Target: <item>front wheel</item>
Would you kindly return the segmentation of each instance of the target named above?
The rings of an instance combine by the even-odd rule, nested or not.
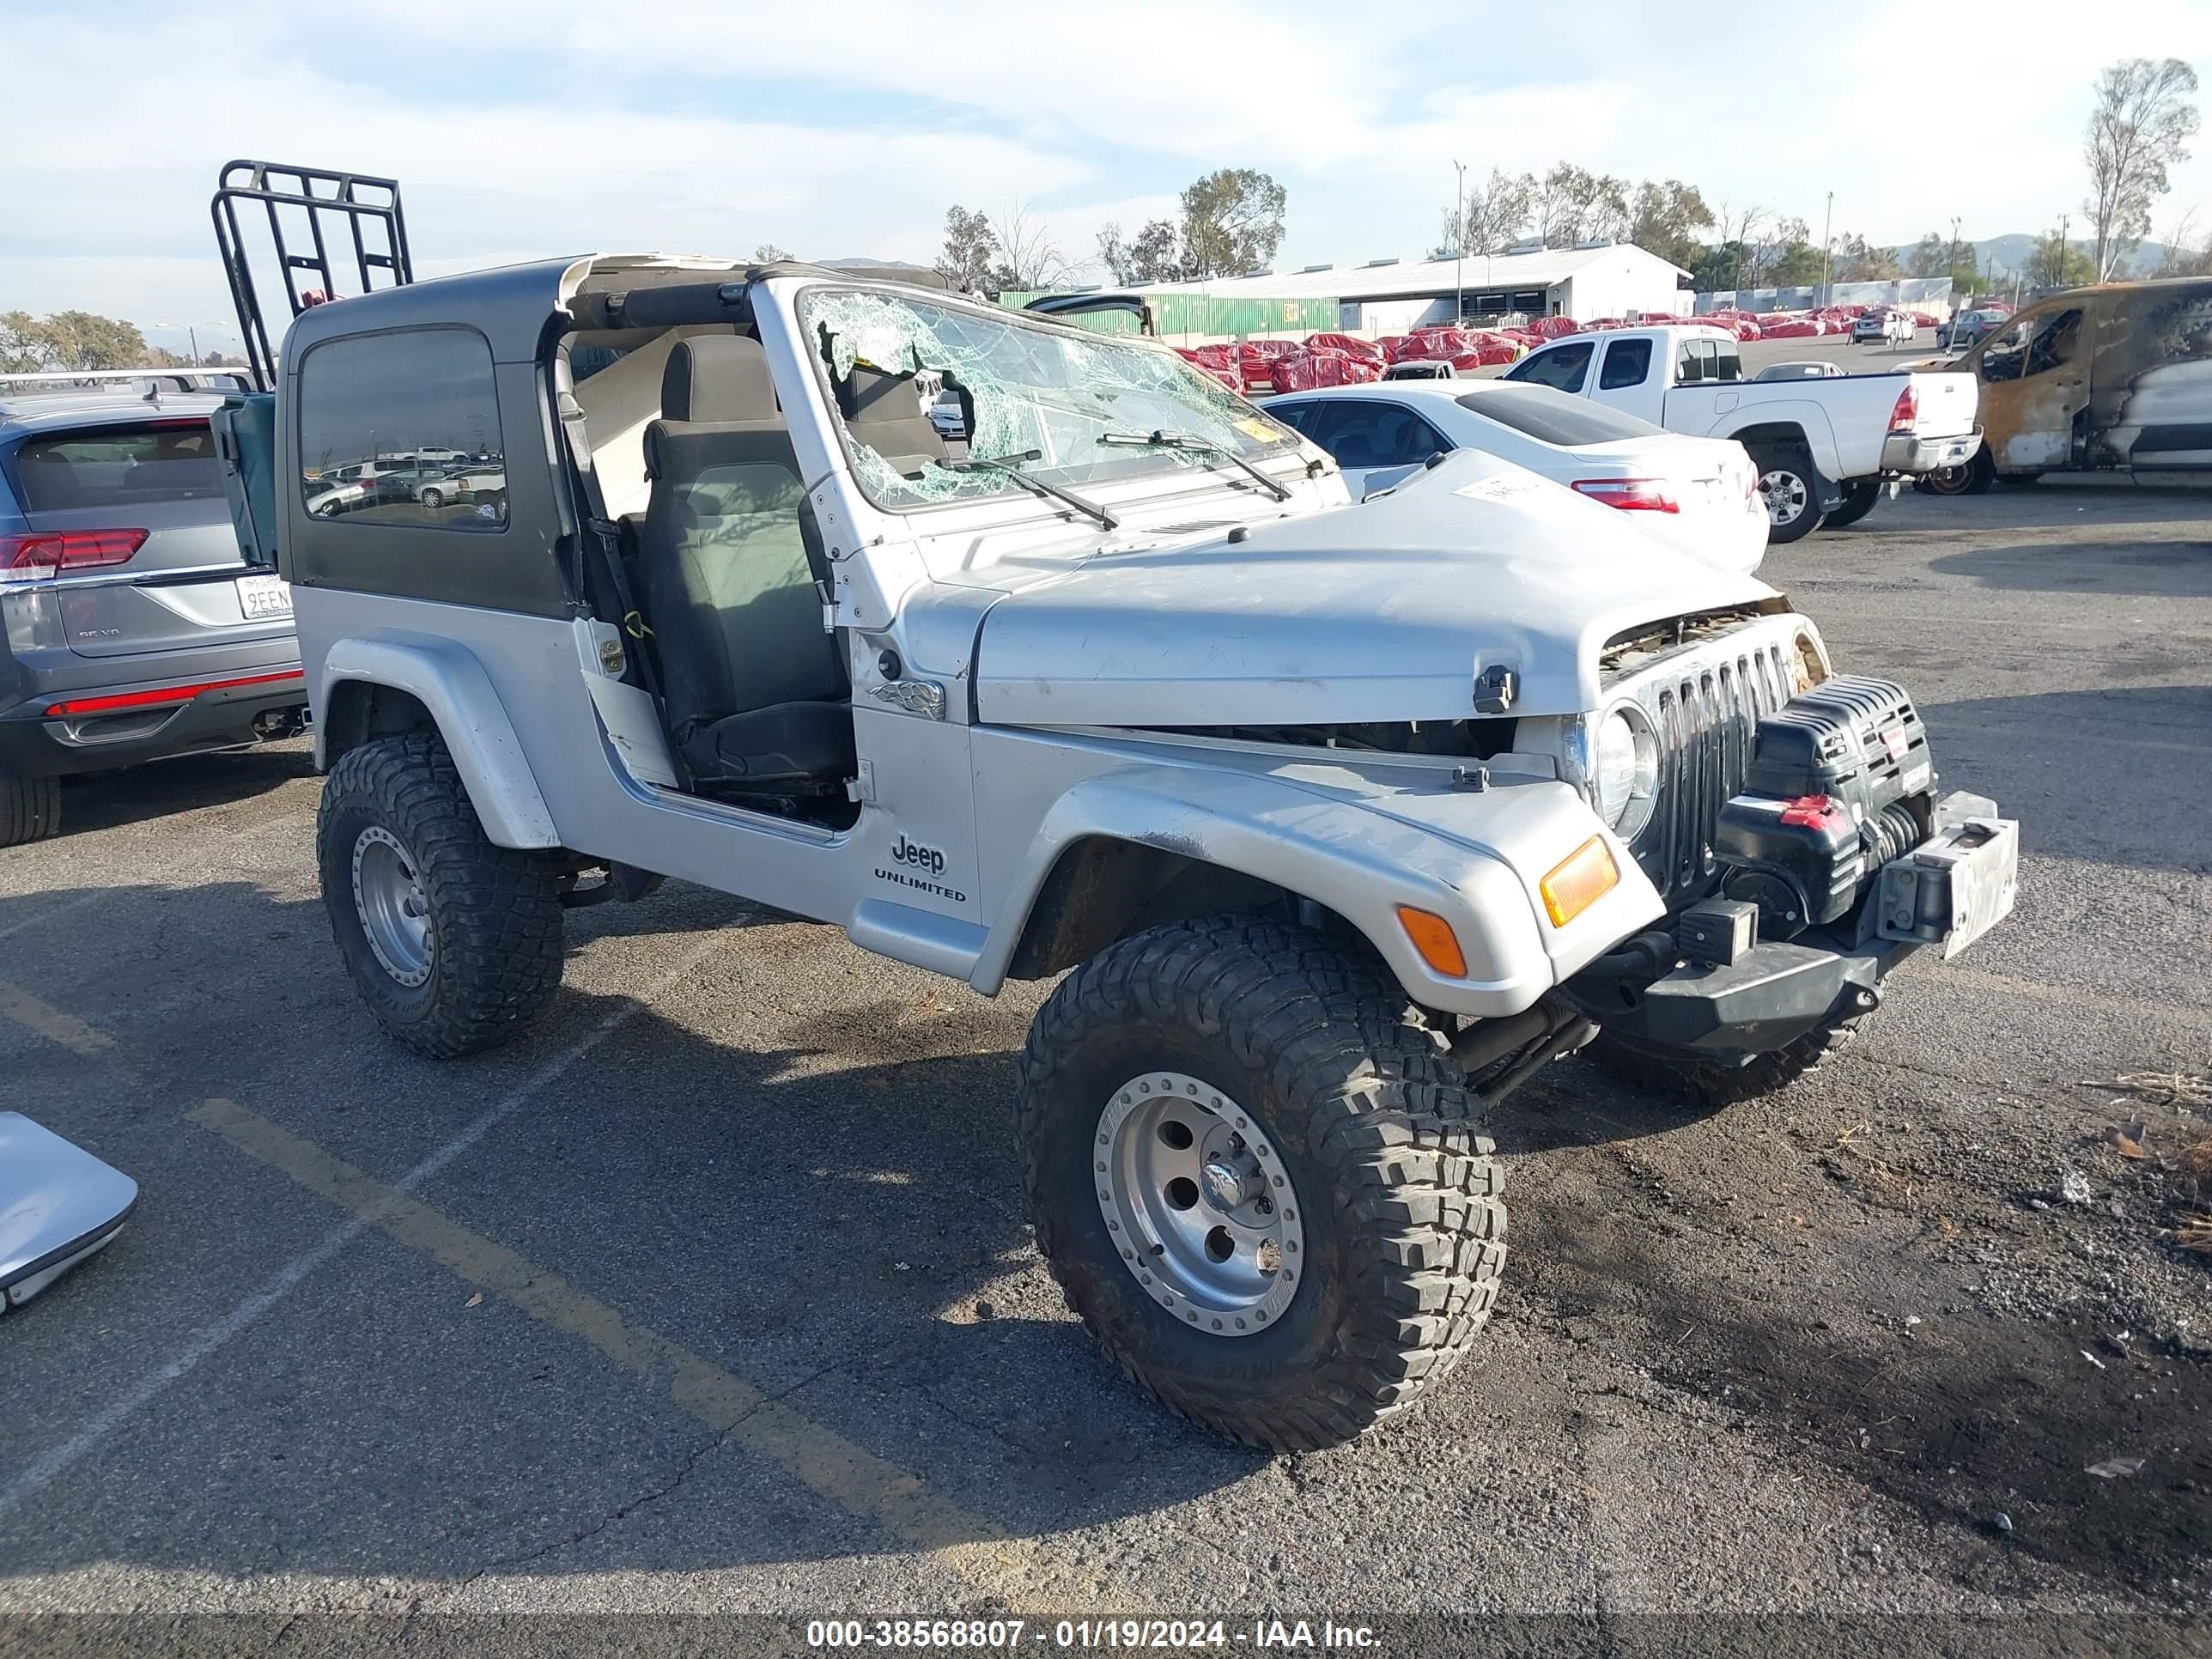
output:
[[[1883,482],[1877,477],[1846,481],[1843,505],[1825,517],[1825,527],[1832,529],[1846,526],[1863,520],[1879,502]]]
[[[1985,449],[1978,451],[1965,463],[1930,471],[1916,483],[1916,489],[1939,495],[1978,495],[1989,493],[1997,480],[1994,465]]]
[[[437,488],[427,488],[422,493],[420,499],[422,505],[429,510],[437,510],[444,505],[444,494]]]
[[[1680,1103],[1710,1111],[1765,1096],[1813,1072],[1853,1035],[1859,1021],[1852,1017],[1826,1023],[1778,1050],[1755,1055],[1741,1066],[1686,1051],[1638,1044],[1601,1030],[1584,1051],[1604,1072],[1623,1081],[1650,1091]]]
[[[1073,1310],[1127,1376],[1163,1403],[1215,1431],[1273,1450],[1310,1450],[1347,1441],[1411,1403],[1458,1364],[1490,1313],[1504,1257],[1505,1217],[1492,1142],[1474,1132],[1474,1105],[1437,1034],[1420,1024],[1386,975],[1304,928],[1223,916],[1173,924],[1121,941],[1066,978],[1039,1013],[1017,1066],[1017,1129],[1040,1248]]]
[[[375,740],[349,751],[331,770],[318,813],[318,856],[323,898],[342,957],[363,999],[386,1034],[426,1057],[453,1058],[490,1048],[517,1036],[551,997],[562,972],[562,921],[556,861],[542,854],[498,847],[486,837],[445,744],[434,734],[416,732]]]
[[[1753,459],[1759,470],[1759,487],[1766,502],[1770,522],[1769,545],[1789,544],[1809,534],[1823,522],[1819,506],[1817,481],[1808,453],[1801,448],[1786,447],[1760,452]]]

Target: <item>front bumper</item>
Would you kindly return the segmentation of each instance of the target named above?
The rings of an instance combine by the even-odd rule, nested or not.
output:
[[[1735,1061],[1782,1048],[1814,1029],[1878,1008],[1881,981],[1916,950],[1939,945],[1947,958],[1970,945],[2010,913],[2016,896],[2017,825],[1998,817],[1993,802],[1956,793],[1938,805],[1936,833],[1919,847],[1882,866],[1854,910],[1829,928],[1809,931],[1791,940],[1757,942],[1731,963],[1684,963],[1639,988],[1619,980],[1569,983],[1576,1001],[1606,1030],[1636,1044]]]
[[[1966,463],[1981,447],[1982,434],[1978,428],[1968,434],[1940,438],[1904,434],[1889,436],[1883,445],[1881,465],[1884,473],[1919,475]]]
[[[271,726],[304,724],[308,699],[303,674],[295,667],[257,670],[243,684],[220,685],[178,702],[141,703],[55,717],[46,711],[65,702],[83,702],[161,691],[161,687],[131,686],[46,694],[0,714],[0,771],[22,777],[58,776],[128,766],[155,759],[249,744],[261,738]]]

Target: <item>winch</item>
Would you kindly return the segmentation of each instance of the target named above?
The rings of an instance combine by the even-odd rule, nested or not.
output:
[[[1759,938],[1782,940],[1845,915],[1879,868],[1921,843],[1931,834],[1934,772],[1923,724],[1904,689],[1891,681],[1839,676],[1807,690],[1757,723],[1744,788],[1722,805],[1714,832],[1714,856],[1725,871],[1720,889],[1726,897],[1757,905]]]

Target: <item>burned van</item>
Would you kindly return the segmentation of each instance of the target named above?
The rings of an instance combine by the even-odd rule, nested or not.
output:
[[[2168,471],[2212,467],[2212,277],[2089,286],[2055,295],[2019,312],[2008,325],[1969,349],[1958,365],[1980,380],[1984,447],[1962,471],[1966,489],[1985,489],[1997,478],[2027,482],[2046,471],[2069,470]]]

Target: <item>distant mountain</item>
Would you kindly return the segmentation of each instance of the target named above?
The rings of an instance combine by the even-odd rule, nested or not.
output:
[[[1992,261],[1999,273],[2021,272],[2031,260],[2040,235],[2016,233],[1972,241],[1976,265],[1989,270]],[[2169,251],[2165,244],[2145,240],[2122,264],[2119,275],[2134,276],[2146,276],[2160,264]],[[2094,252],[2093,240],[2075,234],[2069,225],[2069,240],[2074,247],[2087,252]],[[1907,243],[1892,250],[1902,261],[1909,258],[1915,245]]]

